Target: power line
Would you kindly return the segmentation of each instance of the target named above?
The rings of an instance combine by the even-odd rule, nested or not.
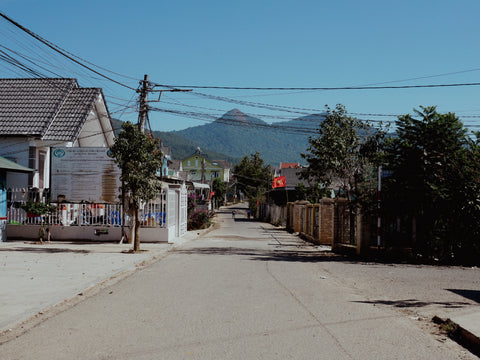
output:
[[[433,84],[411,85],[387,86],[357,86],[335,87],[244,87],[222,86],[187,85],[175,85],[157,84],[157,86],[172,88],[183,88],[206,89],[233,90],[255,90],[262,91],[266,90],[271,91],[273,90],[278,91],[324,91],[347,90],[374,90],[397,89],[429,88],[450,87],[480,86],[480,82],[475,82],[471,83],[464,83],[442,84]]]
[[[32,37],[36,39],[56,52],[72,61],[81,66],[110,81],[134,91],[137,89],[131,87],[103,74],[84,64],[78,60],[75,59],[73,55],[71,55],[64,50],[58,46],[43,38],[15,21],[4,14],[0,12],[0,16],[20,29]]]

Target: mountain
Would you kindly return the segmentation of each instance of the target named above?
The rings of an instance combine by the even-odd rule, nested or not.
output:
[[[176,159],[181,159],[191,155],[198,146],[212,159],[222,159],[227,160],[235,164],[244,156],[249,155],[258,151],[265,162],[274,166],[278,166],[280,162],[294,162],[305,163],[299,153],[306,152],[309,136],[316,135],[320,122],[324,119],[324,114],[314,114],[287,121],[269,124],[262,120],[245,114],[237,109],[233,109],[211,123],[193,127],[178,131],[164,132],[154,131],[154,135],[161,138],[165,146],[172,146],[172,156]]]
[[[265,162],[274,166],[278,166],[280,162],[296,162],[303,163],[300,153],[305,152],[308,146],[308,137],[315,134],[320,122],[323,118],[323,114],[315,114],[288,121],[270,124],[260,119],[246,115],[237,109],[233,109],[212,123],[189,128],[179,131],[174,131],[173,133],[196,142],[201,148],[212,149],[229,156],[240,158],[258,151]]]

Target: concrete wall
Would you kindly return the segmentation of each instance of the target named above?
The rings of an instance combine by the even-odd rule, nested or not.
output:
[[[298,201],[294,203],[288,203],[283,212],[287,229],[291,231],[300,233],[305,239],[315,244],[328,245],[333,247],[340,246],[346,246],[359,253],[368,247],[371,235],[371,226],[368,226],[368,218],[359,213],[356,216],[355,223],[353,226],[355,234],[352,244],[351,239],[350,213],[348,207],[348,201],[344,199],[334,199],[326,198],[321,200],[318,204],[311,204],[305,201]],[[274,214],[274,209],[279,207],[271,204],[262,204],[262,214]],[[273,223],[273,217],[267,218]]]
[[[83,226],[52,226],[49,227],[53,241],[88,241],[111,242],[120,242],[122,237],[121,232],[121,227]],[[9,240],[22,240],[37,241],[38,235],[40,229],[40,225],[12,225],[8,224],[6,229]],[[168,242],[166,241],[174,242],[174,237],[169,238],[169,231],[165,228],[154,228],[140,227],[140,236],[141,242]],[[126,233],[129,234],[129,229],[125,228]]]
[[[322,199],[320,204],[319,219],[319,240],[318,238],[320,244],[332,244],[333,239],[334,235],[334,199]]]

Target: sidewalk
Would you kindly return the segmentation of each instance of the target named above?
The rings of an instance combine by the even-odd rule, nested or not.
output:
[[[132,249],[132,244],[56,242],[42,244],[26,241],[0,242],[0,344],[4,335],[24,332],[22,328],[26,329],[42,321],[42,317],[46,317],[80,300],[86,296],[94,294],[100,285],[107,286],[116,282],[166,255],[170,250],[196,238],[210,229],[199,231],[190,231],[173,244],[163,243],[141,243],[142,252],[133,254],[127,252]]]

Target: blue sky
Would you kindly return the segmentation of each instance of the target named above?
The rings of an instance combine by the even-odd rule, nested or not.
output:
[[[98,70],[135,89],[145,73],[154,83],[175,86],[292,87],[339,87],[378,84],[395,86],[402,85],[468,83],[480,82],[480,51],[478,36],[480,32],[480,2],[471,0],[338,1],[306,0],[283,1],[244,0],[239,2],[223,1],[146,1],[100,0],[94,1],[0,0],[0,11],[22,25],[64,49],[103,68]],[[215,100],[191,93],[162,93],[162,102],[152,104],[157,108],[178,114],[154,111],[149,114],[153,130],[177,130],[205,123],[233,108],[272,122],[294,118],[306,112],[322,111],[326,105],[344,104],[349,112],[362,119],[391,120],[396,118],[373,116],[363,114],[405,114],[422,105],[437,105],[440,112],[456,112],[468,126],[480,124],[480,86],[444,88],[377,90],[295,91],[266,90],[262,91],[198,89],[194,92],[236,100],[312,110],[295,112],[273,111],[258,107]],[[113,117],[136,122],[134,91],[94,76],[67,61],[53,59],[58,56],[47,50],[39,50],[38,44],[2,19],[0,23],[0,44],[11,49],[16,46],[33,56],[42,56],[48,63],[58,61],[56,70],[63,76],[78,77],[81,86],[103,87]],[[22,76],[20,72],[0,63],[0,77]]]

